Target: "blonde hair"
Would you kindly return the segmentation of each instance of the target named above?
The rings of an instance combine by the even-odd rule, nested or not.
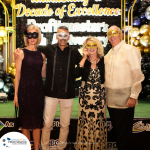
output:
[[[96,38],[91,36],[87,38],[84,42],[82,47],[81,48],[82,53],[83,51],[86,47],[86,44],[88,40],[95,42],[97,45],[97,55],[100,59],[101,58],[104,56],[104,49],[101,42]]]
[[[38,26],[31,24],[29,26],[28,24],[27,30],[27,34],[30,30],[35,29],[36,29],[38,33],[38,40],[36,46],[38,46],[41,42],[41,31]],[[26,35],[24,35],[24,40],[25,46],[28,46],[28,41],[27,43],[28,37],[27,39]]]

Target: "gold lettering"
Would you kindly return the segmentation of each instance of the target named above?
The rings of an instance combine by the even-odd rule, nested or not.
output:
[[[51,9],[48,10],[48,14],[50,17],[53,13],[53,10]]]
[[[115,10],[113,7],[110,11],[110,15],[113,16],[113,13]]]
[[[18,7],[17,16],[17,17],[21,17],[25,14],[26,8],[26,6],[22,4],[18,4],[16,7],[16,10]],[[22,6],[23,8],[23,10],[21,14],[20,13]]]
[[[49,5],[50,4],[46,4],[46,7],[42,9],[43,15],[46,16],[47,16],[47,12]]]
[[[71,17],[75,15],[71,14],[71,10],[72,12],[73,10],[76,6],[74,3],[72,3],[68,5],[68,16]],[[72,8],[73,8],[73,9],[72,9]]]
[[[88,8],[87,13],[88,15],[92,15],[92,8],[90,8],[92,7]]]
[[[121,15],[121,12],[119,8],[116,9],[114,15],[115,13],[115,16]]]
[[[103,10],[105,9],[101,8],[100,8],[98,12],[98,15],[101,16],[102,16],[104,11]]]
[[[64,15],[64,8],[67,6],[65,5],[64,4],[60,12],[59,18],[62,19]]]
[[[55,15],[58,16],[60,13],[60,8],[57,8],[55,11]]]
[[[40,16],[40,9],[36,9],[35,14],[36,16]]]
[[[87,8],[85,6],[82,10],[82,15],[86,15],[87,13]]]
[[[110,12],[109,14],[110,10],[110,8],[105,8],[105,10],[104,14],[108,16],[109,16]]]
[[[30,12],[30,16],[35,16],[35,9],[32,9]]]
[[[94,16],[95,5],[95,3],[92,8],[92,13]]]
[[[30,8],[26,9],[25,15],[28,16],[30,15]]]
[[[84,0],[83,5],[83,6],[87,6],[89,1],[90,0]]]

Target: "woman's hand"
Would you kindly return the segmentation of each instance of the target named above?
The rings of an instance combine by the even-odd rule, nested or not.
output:
[[[87,57],[89,54],[87,49],[84,49],[83,52],[83,58],[86,59],[87,59]]]
[[[18,107],[19,106],[18,103],[18,97],[14,97],[14,101],[13,102],[14,106]]]

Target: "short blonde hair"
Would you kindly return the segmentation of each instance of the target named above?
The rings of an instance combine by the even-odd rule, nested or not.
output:
[[[38,33],[38,40],[36,46],[38,46],[41,42],[41,31],[38,26],[31,24],[29,26],[28,24],[27,30],[27,34],[30,30],[35,29],[36,29]],[[27,39],[26,35],[24,35],[24,40],[25,46],[28,46],[28,41],[27,43],[28,37]]]
[[[101,58],[104,56],[104,49],[101,42],[96,38],[91,36],[87,38],[84,42],[82,47],[81,48],[82,53],[83,51],[86,47],[86,44],[88,40],[92,41],[96,43],[98,48],[97,53],[99,54],[97,55],[100,59]]]

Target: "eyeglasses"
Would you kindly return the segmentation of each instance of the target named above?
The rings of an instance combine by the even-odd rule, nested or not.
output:
[[[94,42],[90,42],[88,43],[84,46],[88,49],[92,48],[95,49],[97,48],[97,44]]]
[[[34,38],[34,39],[38,38],[38,33],[36,32],[30,33],[32,32],[28,32],[27,35],[28,39],[30,39]]]
[[[107,37],[116,36],[117,36],[121,33],[120,32],[119,30],[111,30],[107,32]]]
[[[64,31],[60,33],[57,33],[56,35],[58,39],[67,39],[69,37],[69,33],[65,33]]]

